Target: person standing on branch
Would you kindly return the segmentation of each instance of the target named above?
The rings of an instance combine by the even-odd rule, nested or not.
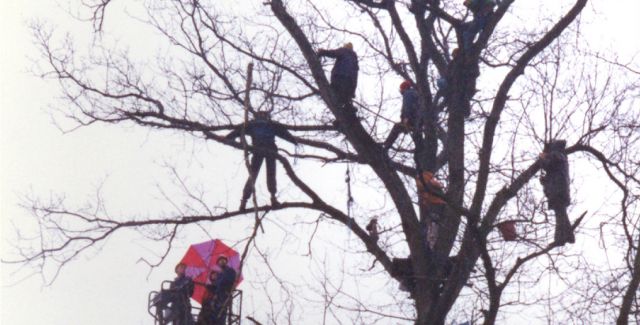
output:
[[[541,162],[544,173],[540,179],[545,196],[547,197],[549,209],[553,210],[555,214],[556,220],[555,236],[554,237],[555,243],[561,246],[567,243],[575,243],[575,238],[572,227],[567,214],[567,208],[570,204],[570,190],[569,186],[570,182],[568,160],[565,151],[566,141],[562,140],[555,140],[545,144],[544,150],[540,157]]]
[[[355,95],[357,84],[359,66],[358,65],[358,58],[355,52],[354,53],[352,43],[346,43],[343,47],[332,50],[321,49],[316,53],[320,57],[327,57],[334,58],[335,62],[331,74],[331,87],[338,101],[338,105],[342,108],[348,108]]]
[[[403,99],[401,111],[401,122],[394,125],[383,145],[384,149],[387,150],[391,147],[398,137],[401,132],[408,132],[413,131],[414,143],[416,132],[419,132],[420,119],[419,112],[419,103],[418,94],[409,80],[405,80],[400,85],[400,91]]]
[[[276,178],[276,168],[274,155],[277,153],[277,147],[275,143],[275,137],[277,136],[297,146],[298,143],[290,132],[285,127],[280,124],[270,120],[270,116],[268,112],[258,112],[254,114],[254,120],[248,122],[244,131],[252,140],[253,154],[250,165],[250,175],[244,187],[240,206],[240,210],[245,210],[247,201],[253,192],[255,182],[261,168],[262,162],[266,160],[267,176],[267,186],[271,196],[271,205],[278,205],[279,203],[276,198],[277,187]],[[241,125],[226,136],[226,140],[232,140],[242,135],[243,126]]]

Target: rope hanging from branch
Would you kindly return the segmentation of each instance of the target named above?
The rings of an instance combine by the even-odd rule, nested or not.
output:
[[[348,221],[348,227],[349,235],[350,237],[352,226],[353,221],[352,214],[352,208],[354,200],[352,195],[350,163],[347,159],[345,177],[345,182],[347,186],[347,200],[346,204]],[[348,151],[348,144],[345,139],[345,143],[347,148],[347,153]]]

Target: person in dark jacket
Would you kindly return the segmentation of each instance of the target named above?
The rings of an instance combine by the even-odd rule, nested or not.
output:
[[[471,112],[471,107],[470,102],[476,92],[476,83],[480,73],[478,62],[468,55],[468,52],[463,52],[457,48],[452,51],[452,61],[448,64],[444,75],[437,81],[439,89],[435,97],[435,102],[439,105],[446,106],[450,109],[460,109],[462,113],[465,117],[469,117]],[[440,98],[442,98],[442,104],[438,103]],[[453,96],[454,92],[460,96]]]
[[[217,264],[220,270],[215,282],[215,293],[213,321],[213,325],[224,325],[227,314],[227,311],[230,304],[231,293],[236,282],[237,275],[234,269],[228,266],[228,258],[224,256],[220,256],[217,260]]]
[[[191,278],[186,275],[186,266],[184,263],[180,263],[174,268],[177,276],[171,284],[170,289],[173,291],[172,312],[175,325],[189,325],[193,324],[193,319],[191,313],[191,307],[190,298],[193,294],[194,290],[194,284]]]
[[[462,32],[463,48],[466,50],[470,49],[477,34],[479,34],[485,27],[494,11],[495,3],[493,0],[465,0],[464,5],[471,11],[473,15],[472,21],[464,24]]]
[[[214,270],[209,273],[208,282],[205,286],[205,294],[203,298],[202,305],[197,321],[196,325],[212,325],[213,323],[214,308],[216,287],[215,285],[217,278],[217,271]]]
[[[320,49],[317,54],[320,57],[327,57],[334,58],[335,62],[331,74],[331,87],[338,100],[340,106],[344,106],[350,103],[355,96],[355,92],[357,87],[358,72],[359,68],[357,54],[353,51],[353,47],[351,43],[346,43],[343,47],[332,50]]]
[[[245,128],[244,132],[252,138],[252,146],[257,149],[261,149],[253,153],[250,165],[250,175],[244,187],[240,206],[240,210],[245,210],[247,201],[253,192],[254,185],[262,164],[266,159],[267,177],[267,186],[271,196],[271,204],[275,205],[279,204],[276,198],[277,187],[276,178],[276,168],[274,156],[278,150],[275,143],[275,137],[277,136],[296,145],[298,144],[294,137],[287,131],[285,127],[270,120],[269,112],[257,112],[254,116],[254,120],[250,121]],[[242,133],[242,125],[227,135],[226,139],[231,140],[239,137]]]
[[[572,226],[569,220],[567,212],[567,208],[570,204],[570,181],[568,161],[565,151],[566,141],[562,140],[555,140],[545,144],[543,153],[540,156],[542,167],[544,174],[540,178],[545,196],[547,197],[549,209],[553,210],[556,218],[555,241],[557,245],[562,245],[575,242]]]
[[[405,80],[400,85],[400,92],[402,95],[403,99],[401,111],[401,122],[394,125],[383,145],[384,149],[387,150],[391,147],[401,133],[411,131],[418,132],[420,122],[418,96],[417,91],[413,88],[412,84],[409,80]]]

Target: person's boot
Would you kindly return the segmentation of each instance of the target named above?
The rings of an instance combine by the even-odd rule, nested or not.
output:
[[[240,205],[239,210],[241,211],[246,210],[247,199],[246,201],[246,199],[242,199]]]

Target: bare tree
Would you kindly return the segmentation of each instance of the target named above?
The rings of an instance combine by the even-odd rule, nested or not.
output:
[[[391,319],[417,324],[444,324],[462,316],[474,323],[496,324],[503,306],[546,310],[546,319],[609,323],[617,317],[619,324],[640,320],[637,291],[640,273],[638,254],[638,190],[640,183],[640,113],[636,108],[639,87],[637,63],[623,63],[613,56],[595,53],[584,43],[579,20],[588,0],[558,1],[529,9],[524,1],[503,0],[483,12],[467,9],[461,1],[421,0],[270,1],[246,3],[247,15],[235,13],[219,1],[178,0],[174,1],[148,1],[146,22],[164,36],[172,49],[146,70],[115,48],[79,56],[71,42],[60,41],[44,27],[33,28],[45,65],[43,76],[57,80],[69,105],[64,113],[79,125],[133,123],[142,127],[178,131],[236,149],[274,157],[296,189],[292,199],[251,209],[209,208],[202,196],[189,196],[201,207],[175,216],[138,220],[108,217],[100,210],[73,210],[58,202],[29,202],[42,227],[38,247],[23,244],[21,263],[62,265],[121,229],[132,228],[142,230],[165,226],[149,238],[171,244],[180,225],[195,225],[257,213],[252,238],[260,237],[258,212],[304,209],[320,217],[307,227],[311,240],[319,223],[339,223],[360,241],[356,254],[374,266],[357,271],[357,277],[380,271],[400,281],[410,293],[389,310],[370,305],[328,276],[319,279],[326,314],[339,321],[346,313],[354,323],[388,323]],[[561,153],[568,156],[574,180],[571,191],[574,207],[590,199],[584,188],[614,187],[616,203],[607,200],[605,209],[590,213],[569,209],[577,237],[602,242],[600,254],[624,257],[625,262],[602,270],[583,253],[553,239],[554,213],[547,210],[542,188],[537,180],[544,162],[539,156],[545,143],[561,139],[568,141]],[[373,189],[392,204],[375,212],[364,204],[342,210],[295,170],[290,157],[316,165],[347,164],[351,173],[361,175],[352,185]],[[325,74],[326,63],[317,56],[318,49],[336,47],[341,41],[351,41],[360,58],[359,91],[353,102],[341,103]],[[266,111],[302,145],[301,150],[266,151],[262,147],[227,140],[226,133],[248,122],[248,113]],[[383,145],[400,106],[395,86],[408,79],[417,92],[420,118],[410,131],[386,151]],[[95,29],[100,30],[108,18],[106,6],[117,6],[117,1],[96,1],[88,4]],[[493,230],[504,221],[514,221],[519,234],[515,244],[504,242]],[[549,293],[542,279],[562,280],[563,292]],[[375,214],[381,226],[375,234],[364,227]],[[441,211],[419,198],[426,195],[443,202]],[[246,64],[253,63],[253,80],[247,83]],[[442,193],[425,183],[436,179],[442,184]],[[269,323],[287,323],[273,311]],[[398,274],[401,262],[409,268]],[[425,181],[425,172],[434,177]]]

